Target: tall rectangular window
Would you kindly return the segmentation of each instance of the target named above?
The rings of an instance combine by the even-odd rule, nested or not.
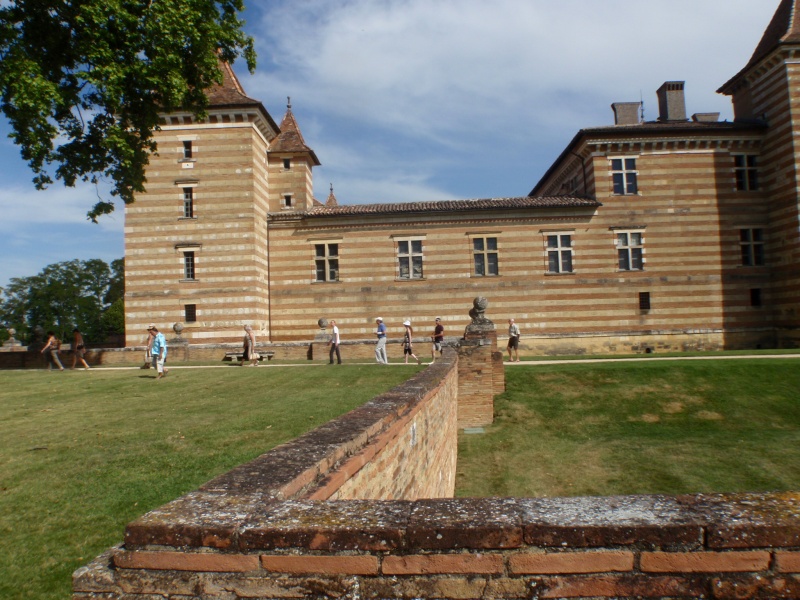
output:
[[[650,292],[639,292],[638,296],[639,304],[639,309],[643,311],[649,311],[651,308],[651,301]]]
[[[184,279],[189,280],[195,280],[195,254],[193,251],[183,252],[184,274]]]
[[[643,236],[642,232],[617,232],[616,238],[618,257],[618,268],[623,271],[638,270],[643,270]]]
[[[193,188],[189,187],[185,187],[183,190],[183,216],[186,218],[194,218],[194,205]]]
[[[331,282],[339,280],[338,243],[321,243],[315,245],[315,281],[320,282]]]
[[[292,195],[290,194],[284,194],[283,197],[283,207],[286,208],[291,208],[293,203],[292,202]]]
[[[740,230],[741,265],[746,266],[762,266],[765,264],[764,243],[763,230],[759,228],[748,228]]]
[[[191,159],[193,156],[193,148],[192,141],[183,141],[183,159]]]
[[[289,158],[284,158],[283,161],[283,169],[286,170],[291,170],[291,159]]]
[[[743,154],[739,155],[734,155],[734,168],[736,183],[736,187],[737,191],[754,191],[759,189],[759,183],[757,161],[757,155],[750,155]]]
[[[762,294],[760,288],[750,288],[750,305],[753,307],[762,307]]]
[[[397,240],[398,270],[398,279],[423,279],[423,250],[422,239],[417,240]]]
[[[186,304],[184,307],[184,313],[185,311],[184,319],[186,323],[191,323],[196,322],[196,304]]]
[[[548,273],[566,273],[573,272],[571,234],[551,234],[547,236]]]
[[[481,237],[473,239],[474,276],[495,276],[499,274],[497,237]]]
[[[616,195],[634,195],[638,193],[638,172],[636,168],[636,158],[616,158],[611,160],[611,171],[613,186],[613,193]]]

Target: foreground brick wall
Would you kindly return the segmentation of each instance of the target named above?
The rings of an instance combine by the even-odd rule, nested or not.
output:
[[[446,348],[443,358],[409,381],[340,418],[208,482],[199,489],[145,515],[126,526],[124,545],[111,549],[74,574],[74,600],[223,600],[313,598],[510,598],[800,598],[800,494],[761,494],[538,499],[512,498],[451,499],[455,464],[458,363],[470,357]]]
[[[800,598],[800,509],[796,494],[752,495],[672,496],[542,499],[450,499],[407,501],[284,502],[262,501],[246,518],[239,503],[218,514],[213,536],[209,517],[205,538],[171,537],[151,528],[149,540],[140,529],[126,539],[125,548],[112,549],[75,574],[75,599],[124,598],[128,600],[153,600],[157,598],[314,598],[327,597],[376,598]]]

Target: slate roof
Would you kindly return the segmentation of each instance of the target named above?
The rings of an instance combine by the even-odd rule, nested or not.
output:
[[[789,43],[794,44],[800,43],[800,0],[781,0],[780,4],[749,61],[743,69],[717,90],[717,93],[730,94],[734,86],[747,71],[769,55],[778,46]]]
[[[302,213],[270,213],[270,218],[278,220],[282,218],[294,218],[298,216],[311,217],[370,216],[444,213],[477,211],[543,209],[597,208],[603,205],[595,199],[572,196],[525,197],[433,201],[398,203],[321,206]]]

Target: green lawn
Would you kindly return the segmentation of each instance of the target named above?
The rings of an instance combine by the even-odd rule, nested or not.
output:
[[[2,372],[0,377],[0,598],[34,600],[70,598],[72,572],[123,538],[124,525],[136,517],[195,488],[215,476],[345,412],[401,382],[423,367],[414,366],[385,368],[358,365],[324,366],[311,367],[263,368],[171,369],[167,378],[155,382],[153,371],[123,370]]]
[[[678,361],[517,366],[506,369],[507,389],[495,402],[496,421],[483,434],[459,434],[458,496],[552,496],[800,490],[800,359],[741,359],[714,361]]]
[[[172,369],[167,379],[155,382],[152,371],[1,372],[0,412],[0,599],[69,599],[72,571],[122,539],[124,525],[139,515],[177,497],[217,475],[348,410],[400,382],[423,367],[324,366],[265,368]],[[729,360],[539,365],[516,365],[506,370],[508,391],[496,400],[496,421],[482,435],[459,434],[458,496],[533,496],[781,490],[800,490],[800,361],[796,359]]]

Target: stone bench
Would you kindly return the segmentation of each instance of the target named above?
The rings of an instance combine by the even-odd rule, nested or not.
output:
[[[241,351],[233,351],[229,352],[226,352],[223,361],[237,361],[239,362],[243,360],[244,353]],[[275,352],[273,351],[258,351],[259,357],[259,362],[265,359],[270,360],[274,356]]]

